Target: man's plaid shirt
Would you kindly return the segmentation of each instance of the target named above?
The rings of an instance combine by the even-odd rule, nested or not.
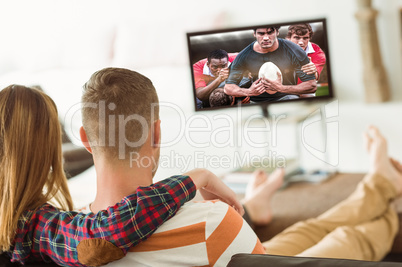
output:
[[[109,241],[126,254],[129,249],[147,238],[165,221],[172,217],[184,203],[195,197],[196,187],[189,176],[173,176],[148,187],[139,187],[135,194],[123,198],[121,202],[95,214],[91,213],[87,214],[70,211],[62,212],[49,204],[45,204],[35,211],[29,210],[21,216],[13,246],[9,253],[13,261],[23,262],[34,260],[46,260],[51,259],[58,264],[64,266],[85,266],[78,261],[77,246],[82,240],[100,238]]]

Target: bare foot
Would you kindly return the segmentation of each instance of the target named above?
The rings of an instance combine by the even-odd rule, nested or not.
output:
[[[253,196],[254,192],[257,188],[259,186],[265,182],[267,181],[268,177],[264,170],[260,170],[262,169],[254,171],[252,178],[253,179],[249,181],[247,185],[245,195],[245,199],[243,200],[246,200],[252,196]]]
[[[393,158],[390,158],[390,160],[393,165],[398,171],[402,173],[402,164],[400,162]]]
[[[284,171],[282,168],[276,170],[267,177],[267,174],[263,171],[256,171],[253,176],[253,180],[250,181],[247,187],[245,198],[243,201],[244,205],[246,208],[253,223],[257,225],[261,225],[268,224],[272,220],[271,199],[275,192],[280,188],[283,183],[284,175]]]
[[[368,130],[365,134],[366,144],[369,155],[370,161],[370,166],[369,173],[377,173],[390,180],[394,185],[398,193],[398,195],[402,195],[402,165],[398,161],[389,158],[387,148],[387,143],[386,139],[382,136],[379,130],[375,126],[370,126]]]

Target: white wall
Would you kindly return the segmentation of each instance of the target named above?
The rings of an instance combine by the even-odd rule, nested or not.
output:
[[[256,0],[246,4],[242,1],[218,1],[206,0],[202,2],[180,0],[172,1],[131,1],[127,0],[107,1],[78,1],[42,0],[33,1],[23,0],[8,1],[2,0],[0,4],[0,32],[3,38],[0,55],[3,60],[0,64],[0,72],[32,64],[44,65],[44,62],[35,56],[45,51],[48,55],[47,60],[61,50],[60,46],[79,46],[96,48],[100,43],[87,43],[87,37],[98,33],[103,30],[107,32],[124,20],[135,21],[142,30],[132,31],[138,38],[137,49],[147,47],[158,48],[166,52],[178,45],[185,47],[185,32],[191,30],[210,30],[212,23],[221,27],[245,26],[264,23],[326,17],[328,21],[330,55],[333,79],[337,95],[342,100],[363,102],[364,94],[361,75],[362,69],[358,27],[354,14],[358,8],[354,0],[307,0],[303,1],[289,0]],[[394,100],[402,100],[402,93],[399,89],[402,81],[401,75],[402,71],[401,64],[402,58],[400,46],[401,32],[399,10],[402,6],[402,0],[374,0],[373,5],[379,12],[377,23],[383,60],[389,76]],[[32,52],[23,65],[15,65],[15,60],[9,57],[20,57],[27,54],[21,50]],[[180,63],[187,62],[187,54],[184,50],[182,54],[175,54],[176,58],[181,58]],[[164,37],[159,47],[151,44],[160,38]],[[223,14],[219,19],[213,16],[206,16],[209,12],[214,15]],[[176,40],[167,39],[166,36],[173,36]],[[65,62],[70,54],[61,58]],[[28,42],[32,42],[42,45],[36,46]],[[6,66],[7,61],[12,62]]]

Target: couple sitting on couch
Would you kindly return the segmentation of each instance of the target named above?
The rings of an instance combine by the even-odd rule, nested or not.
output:
[[[245,210],[254,223],[268,223],[272,217],[269,208],[270,197],[281,184],[284,170],[277,170],[268,177],[263,173],[257,173],[249,186],[243,205],[237,200],[235,194],[209,171],[198,169],[152,184],[152,178],[157,168],[161,132],[158,105],[158,97],[150,80],[137,72],[116,68],[107,68],[94,73],[84,86],[83,103],[83,127],[79,132],[85,146],[93,155],[97,176],[97,194],[93,203],[81,212],[73,212],[71,199],[62,167],[60,126],[55,105],[47,95],[37,90],[15,85],[10,86],[0,91],[0,185],[0,250],[7,253],[14,262],[26,262],[51,259],[62,266],[100,266],[116,260],[111,266],[151,265],[192,266],[226,266],[233,254],[242,253],[288,255],[341,258],[365,260],[380,260],[389,251],[398,228],[398,219],[391,202],[402,193],[402,164],[388,158],[385,140],[375,127],[370,127],[366,134],[371,170],[350,197],[318,217],[293,225],[272,239],[261,244],[252,229],[241,217]],[[197,188],[207,202],[183,204],[194,197]],[[128,155],[138,152],[141,160],[133,164]],[[64,212],[47,203],[55,199]],[[154,162],[157,164],[139,164],[142,162]]]

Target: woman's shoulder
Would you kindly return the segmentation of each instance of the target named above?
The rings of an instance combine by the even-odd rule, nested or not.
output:
[[[48,203],[46,203],[35,209],[30,209],[23,212],[20,217],[18,223],[18,230],[21,231],[27,231],[35,224],[43,220],[53,214],[59,212],[59,209]]]

